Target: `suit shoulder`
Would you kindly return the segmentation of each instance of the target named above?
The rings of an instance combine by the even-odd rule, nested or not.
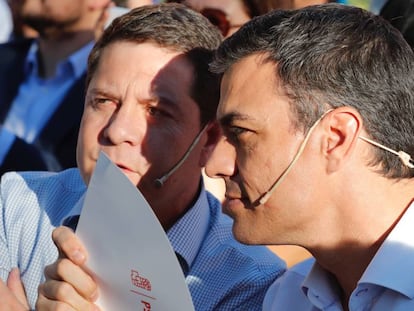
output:
[[[20,40],[15,40],[5,43],[0,44],[0,62],[2,63],[6,61],[11,61],[9,60],[21,57],[25,57],[33,41],[32,39],[24,39]]]

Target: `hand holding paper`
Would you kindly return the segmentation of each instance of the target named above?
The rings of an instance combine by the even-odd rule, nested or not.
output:
[[[97,304],[105,311],[118,310],[194,310],[188,289],[178,261],[165,233],[149,205],[136,188],[120,170],[102,153],[99,159],[87,191],[82,212],[77,230],[77,234],[84,244],[89,253],[88,268],[92,271],[99,285],[100,296]]]

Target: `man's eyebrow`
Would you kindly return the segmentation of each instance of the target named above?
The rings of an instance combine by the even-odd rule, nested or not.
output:
[[[111,95],[109,91],[108,90],[94,87],[95,88],[92,88],[87,91],[87,95],[92,96],[98,96],[96,95],[103,96],[109,96]]]
[[[235,122],[236,121],[253,121],[254,119],[247,115],[236,112],[232,112],[226,114],[218,120],[222,126],[228,126]]]

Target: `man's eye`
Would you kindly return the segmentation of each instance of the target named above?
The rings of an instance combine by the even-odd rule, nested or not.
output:
[[[148,111],[149,115],[154,116],[160,115],[161,114],[160,110],[154,107],[148,107]]]
[[[238,136],[248,131],[247,130],[247,129],[240,127],[234,126],[229,128],[230,133],[232,133],[232,135],[237,136]]]
[[[163,117],[167,117],[171,118],[171,116],[167,111],[156,106],[148,106],[147,109],[148,114],[152,117],[158,117],[156,118]]]
[[[106,105],[112,103],[113,101],[107,98],[100,98],[96,97],[98,98],[94,98],[92,101],[93,106],[98,107],[96,106]]]
[[[242,135],[248,132],[248,130],[244,128],[235,126],[232,126],[227,129],[227,135],[230,141],[235,142],[239,142],[239,141]]]

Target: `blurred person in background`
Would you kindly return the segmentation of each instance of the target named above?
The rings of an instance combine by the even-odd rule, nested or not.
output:
[[[131,8],[133,8],[145,5],[149,5],[153,4],[153,1],[149,0],[126,0],[126,7]]]
[[[264,14],[274,9],[286,9],[293,8],[293,0],[168,0],[165,2],[178,2],[186,5],[206,16],[210,21],[220,29],[224,37],[228,37],[240,28],[245,23],[254,17]]]
[[[410,45],[414,49],[414,0],[388,0],[382,8],[379,15],[387,20],[396,28],[402,33],[405,39]]]
[[[36,39],[28,39],[25,35],[0,46],[0,142],[2,147],[0,151],[0,174],[12,170],[58,170],[75,166],[76,143],[84,99],[84,90],[87,57],[94,43],[96,25],[110,4],[109,0],[10,0],[10,6],[21,22],[37,32]]]
[[[0,32],[0,43],[3,43],[8,41],[12,32],[13,26],[11,11],[6,1],[7,0],[0,0],[0,19],[1,23]]]
[[[293,0],[294,2],[294,8],[300,8],[311,5],[322,4],[327,3],[330,1],[328,0]]]
[[[371,0],[369,10],[375,14],[379,14],[381,10],[387,1],[388,0]],[[409,2],[409,1],[410,0],[406,1]]]
[[[151,0],[114,0],[113,2],[118,6],[128,8],[133,8],[145,5],[149,5],[153,4],[153,1]]]
[[[23,20],[22,15],[22,11],[21,9],[24,2],[21,0],[7,0],[12,16],[12,29],[10,37],[10,40],[15,40],[27,38],[36,38],[38,34],[36,30],[31,27]]]

